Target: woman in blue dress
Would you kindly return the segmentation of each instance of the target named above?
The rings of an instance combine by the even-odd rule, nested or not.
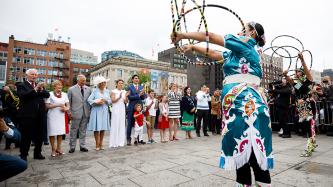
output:
[[[256,44],[261,47],[265,44],[264,30],[261,24],[253,22],[246,24],[245,30],[241,32],[239,38],[230,34],[223,36],[209,32],[209,42],[226,48],[230,50],[222,53],[212,50],[208,50],[208,55],[211,59],[219,61],[224,60],[223,70],[225,77],[223,82],[222,99],[223,122],[222,141],[220,163],[221,168],[232,170],[236,170],[237,178],[237,186],[251,186],[251,167],[253,169],[257,186],[270,186],[271,181],[269,171],[273,166],[272,143],[272,136],[271,125],[268,107],[263,93],[259,93],[259,87],[262,76],[262,71],[260,63],[260,55],[255,48]],[[206,41],[206,34],[203,32],[196,32],[192,33],[178,33],[170,35],[173,43],[183,39],[193,39],[199,41]],[[193,45],[188,45],[183,47],[184,52],[192,50],[202,54],[206,54],[206,48]]]
[[[94,131],[94,135],[96,143],[96,151],[103,150],[104,150],[103,141],[104,135],[104,131],[106,130],[110,130],[110,122],[109,109],[108,107],[111,103],[110,93],[108,89],[106,89],[106,81],[107,81],[104,77],[100,76],[93,78],[94,83],[97,87],[93,91],[89,97],[88,99],[88,103],[92,106],[88,125],[87,130],[92,131]]]

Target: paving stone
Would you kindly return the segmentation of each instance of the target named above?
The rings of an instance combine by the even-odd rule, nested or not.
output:
[[[231,180],[221,177],[213,175],[208,175],[206,176],[200,177],[195,180],[194,180],[177,185],[175,186],[180,187],[191,187],[195,186],[206,187],[213,187],[230,186],[235,186],[235,181]]]
[[[203,163],[193,162],[194,163],[189,163],[185,165],[176,167],[169,169],[170,170],[174,172],[191,178],[194,179],[214,173],[216,173],[219,169],[219,168],[204,164]]]
[[[102,186],[111,187],[139,187],[138,185],[131,181],[127,179],[123,179],[125,180],[120,180],[113,182],[109,184],[104,185]]]
[[[289,169],[293,167],[295,165],[291,164],[290,164],[282,162],[274,161],[274,168],[271,170],[270,171],[271,176],[273,176]]]
[[[332,171],[333,167],[331,166],[328,168],[323,166],[323,165],[306,162],[297,166],[294,168],[290,169],[272,177],[272,181],[276,181],[289,185],[293,185],[305,187],[310,186],[333,186],[333,175]],[[327,169],[322,169],[325,168]]]
[[[45,182],[38,184],[38,187],[59,186],[64,187],[82,186],[86,187],[90,187],[101,186],[101,184],[96,181],[93,177],[87,174],[83,174],[79,176],[73,176],[61,179],[53,180]]]
[[[148,187],[167,187],[183,183],[191,180],[191,179],[182,175],[177,174],[171,171],[165,170],[161,171],[160,171],[149,174],[143,176],[139,176],[134,178],[130,178],[130,180],[137,184],[141,186]]]
[[[145,173],[150,173],[162,170],[168,169],[179,165],[163,160],[154,160],[152,161],[148,161],[141,163],[139,163],[131,165],[130,166]]]
[[[215,158],[219,156],[220,156],[221,152],[218,150],[214,151],[210,150],[203,150],[199,151],[191,153],[191,155],[196,156],[198,156],[204,158]]]
[[[201,157],[190,155],[182,155],[176,156],[178,155],[171,156],[170,155],[166,156],[163,160],[167,160],[166,161],[174,163],[180,165],[184,165],[188,163],[191,163],[203,160],[207,160],[206,159]]]
[[[106,171],[100,172],[95,172],[91,173],[92,176],[102,184],[109,184],[122,180],[132,177],[143,175],[144,173],[140,171],[128,166],[122,166],[124,167],[119,166],[121,167],[115,167],[111,168]]]
[[[292,164],[298,164],[305,161],[310,159],[311,158],[304,157],[300,157],[300,154],[303,152],[299,152],[299,154],[292,155],[288,155],[281,153],[274,154],[274,160],[281,162]]]
[[[65,177],[75,176],[79,176],[83,174],[98,172],[104,172],[108,169],[99,163],[97,161],[96,163],[90,164],[81,165],[73,166],[66,168],[60,168],[59,170],[61,174]]]
[[[34,186],[34,184],[37,184],[48,180],[55,179],[59,179],[64,178],[56,168],[40,165],[42,166],[34,168],[31,167],[29,168],[24,172],[14,177],[10,178],[7,182],[7,184],[8,186],[25,184]]]
[[[226,186],[234,186],[234,182],[236,178],[235,171],[228,171],[218,168],[219,160],[221,137],[217,136],[203,137],[186,140],[184,137],[184,133],[180,132],[179,135],[180,140],[167,143],[166,144],[158,143],[150,145],[134,146],[127,146],[115,149],[108,149],[98,152],[94,150],[95,144],[93,136],[90,132],[87,137],[87,145],[89,152],[83,153],[78,150],[72,154],[68,154],[68,138],[63,144],[63,149],[66,153],[66,155],[54,158],[49,156],[51,151],[50,146],[43,146],[43,154],[48,157],[44,160],[36,160],[32,159],[33,149],[30,150],[28,160],[28,169],[24,172],[6,181],[0,183],[0,186],[25,186],[108,186]],[[275,168],[271,170],[272,182],[272,186],[333,186],[333,158],[333,146],[332,142],[333,138],[325,135],[317,135],[317,141],[319,146],[310,158],[306,158],[299,157],[305,146],[305,138],[294,136],[290,139],[283,139],[279,137],[274,132],[273,137],[273,147],[275,154]],[[0,152],[11,155],[19,155],[19,149],[12,149],[8,151],[4,151],[4,140],[0,144]],[[158,140],[159,136],[156,130],[155,136],[155,140]],[[108,140],[108,135],[104,138]]]

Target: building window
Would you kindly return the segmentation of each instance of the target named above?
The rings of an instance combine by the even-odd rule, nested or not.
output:
[[[32,58],[24,58],[24,64],[33,65],[34,63],[34,59]]]
[[[14,47],[13,50],[14,53],[19,53],[20,54],[22,50],[22,48],[20,47]]]
[[[5,80],[5,79],[6,65],[0,65],[0,79],[1,81]]]
[[[48,55],[47,51],[41,50],[37,50],[37,56],[41,56],[46,57]]]
[[[151,85],[152,89],[157,89],[157,81],[152,81],[152,87]]]
[[[35,50],[33,49],[28,48],[24,48],[24,54],[31,55],[35,55]]]
[[[40,74],[45,75],[46,73],[46,69],[44,68],[39,68],[38,70],[38,74]]]
[[[51,52],[53,51],[49,52],[49,56],[52,58],[57,57],[57,52],[53,52],[55,51]]]
[[[21,58],[19,57],[13,57],[13,62],[16,63],[20,63],[21,62]]]
[[[80,69],[80,73],[82,74],[86,72],[86,69]]]
[[[58,67],[58,62],[56,61],[51,61],[51,59],[48,63],[48,66],[51,67]]]
[[[123,70],[121,69],[117,69],[117,78],[122,78],[123,72]]]
[[[79,71],[79,68],[76,68],[76,67],[72,70],[76,73],[80,72]]]
[[[39,57],[36,61],[36,64],[39,66],[46,66],[46,60],[44,59],[39,59]]]
[[[27,72],[25,71],[29,69],[28,67],[27,67],[23,67],[23,73]]]

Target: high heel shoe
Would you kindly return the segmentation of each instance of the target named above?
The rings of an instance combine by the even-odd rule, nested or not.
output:
[[[60,155],[64,155],[65,153],[59,150],[56,150],[56,153]]]
[[[57,156],[57,152],[52,152],[51,155],[51,157],[56,157]]]

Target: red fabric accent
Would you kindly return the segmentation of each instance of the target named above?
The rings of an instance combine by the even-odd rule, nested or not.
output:
[[[67,112],[65,112],[65,130],[66,134],[69,134],[69,118]]]
[[[143,126],[143,122],[144,116],[145,115],[141,114],[135,118],[135,120],[140,127]],[[135,111],[134,114],[135,115],[139,114],[139,113]]]
[[[169,128],[169,123],[168,118],[167,118],[164,116],[160,115],[159,118],[158,125],[158,129],[165,129]]]

